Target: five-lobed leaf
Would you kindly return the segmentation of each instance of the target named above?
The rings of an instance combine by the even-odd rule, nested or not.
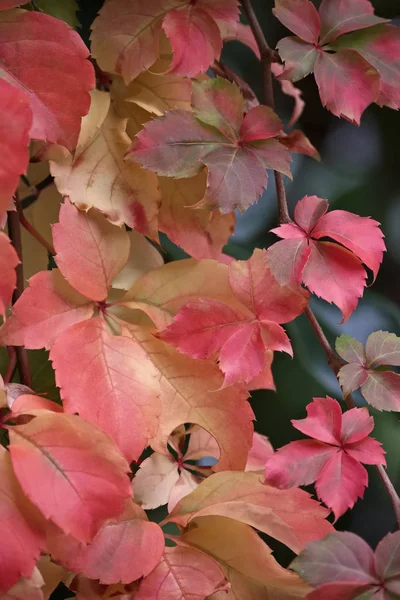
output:
[[[365,349],[361,343],[347,335],[343,333],[336,341],[336,349],[339,355],[348,363],[341,368],[338,374],[339,382],[346,397],[356,389],[361,388],[361,392],[369,404],[380,410],[396,411],[400,410],[400,374],[386,369],[381,370],[380,367],[393,366],[400,366],[400,339],[395,334],[383,331],[378,331],[371,334],[367,340]]]
[[[146,168],[164,176],[183,178],[194,176],[206,166],[208,170],[206,193],[200,203],[227,213],[238,207],[243,210],[258,200],[267,183],[266,168],[275,169],[290,176],[289,164],[290,155],[285,147],[275,138],[281,133],[282,124],[272,109],[264,106],[254,107],[243,119],[243,98],[238,87],[223,79],[218,78],[193,84],[192,104],[194,113],[177,110],[171,111],[162,117],[146,124],[143,131],[139,132],[126,157],[137,161]]]
[[[378,222],[368,217],[362,217],[346,211],[338,210],[328,212],[328,202],[315,196],[306,196],[295,206],[294,223],[281,225],[271,231],[283,239],[270,247],[267,252],[267,263],[279,283],[285,285],[292,282],[303,283],[314,293],[329,302],[336,304],[342,312],[344,322],[356,308],[358,301],[364,290],[366,273],[361,263],[366,265],[376,277],[386,249]],[[336,245],[329,241],[319,241],[327,237],[334,240]],[[341,285],[346,280],[346,286]]]
[[[369,436],[374,426],[374,421],[366,408],[354,408],[342,414],[339,402],[329,397],[324,398],[316,398],[307,407],[308,418],[291,421],[294,427],[314,439],[295,441],[283,447],[270,457],[266,465],[266,481],[282,490],[296,486],[307,485],[315,481],[318,496],[334,513],[337,520],[348,508],[352,508],[358,497],[362,497],[368,482],[367,472],[361,463],[378,465],[386,463],[383,450],[380,443]]]

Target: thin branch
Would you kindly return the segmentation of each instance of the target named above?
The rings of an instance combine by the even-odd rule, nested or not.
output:
[[[29,222],[24,215],[22,209],[19,213],[19,219],[21,224],[32,236],[36,238],[39,243],[46,248],[46,249],[51,255],[55,256],[55,250],[51,243],[47,242],[47,241]]]
[[[15,195],[16,211],[9,211],[7,219],[9,237],[19,257],[20,261],[19,265],[16,267],[17,283],[13,295],[13,305],[22,294],[24,289],[24,281],[22,255],[22,248],[20,222],[20,215],[22,211],[19,201],[18,195]],[[15,346],[17,363],[21,381],[22,384],[32,387],[32,382],[27,351],[23,346]]]
[[[274,108],[273,81],[271,72],[272,52],[269,46],[251,4],[251,0],[241,0],[242,6],[259,48],[263,67],[263,78],[264,102],[270,107]],[[336,377],[341,366],[340,360],[331,346],[312,310],[308,307],[306,310],[306,315],[327,357],[329,365]],[[275,180],[277,193],[279,216],[279,224],[291,222],[283,179],[280,173],[275,172]],[[384,467],[378,464],[376,468],[389,496],[393,506],[399,528],[400,528],[400,499]],[[349,409],[353,408],[356,406],[351,395],[349,395],[344,399]]]
[[[9,358],[6,372],[4,378],[4,384],[7,384],[11,382],[16,364],[17,360],[16,348],[12,346],[8,346],[7,349],[8,356]]]

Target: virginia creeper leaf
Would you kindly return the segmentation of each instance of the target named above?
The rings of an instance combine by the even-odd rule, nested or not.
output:
[[[195,491],[181,500],[167,519],[185,527],[194,519],[205,516],[223,516],[245,523],[277,539],[296,552],[300,551],[308,541],[322,537],[332,530],[332,526],[323,519],[328,513],[306,493],[299,489],[287,490],[279,490],[263,483],[259,473],[243,472],[227,472],[215,474],[205,479]]]
[[[39,272],[30,279],[28,287],[13,307],[13,314],[7,320],[0,332],[0,339],[2,344],[17,345],[22,345],[30,349],[49,348],[57,336],[63,331],[75,323],[89,319],[93,313],[93,303],[80,294],[65,281],[58,270]]]
[[[275,0],[275,7],[273,10],[274,15],[289,29],[303,40],[312,44],[318,42],[321,24],[319,15],[313,3],[309,0]]]
[[[29,141],[29,133],[32,121],[32,115],[27,96],[21,91],[16,89],[9,82],[2,78],[0,69],[0,151],[1,155],[0,172],[0,224],[2,223],[5,213],[9,207],[13,195],[18,185],[20,176],[26,172],[29,159],[28,145]]]
[[[366,273],[362,266],[360,260],[377,275],[385,247],[378,221],[340,210],[327,213],[328,202],[315,196],[306,196],[297,203],[294,216],[295,222],[271,230],[284,240],[272,245],[267,252],[267,262],[275,277],[282,286],[292,282],[304,282],[311,291],[324,299],[337,305],[342,311],[343,321],[347,320],[356,307],[365,285]],[[342,246],[319,240],[328,237],[342,244]],[[344,280],[348,281],[345,287],[339,283]]]
[[[373,6],[369,0],[323,0],[319,9],[321,21],[321,43],[323,44],[334,41],[338,37],[349,32],[370,27],[388,21],[374,15],[374,10]]]
[[[150,113],[159,116],[163,115],[167,111],[173,109],[179,109],[190,110],[191,104],[191,84],[190,80],[175,75],[165,74],[154,74],[148,71],[141,74],[126,87],[126,96],[125,101],[129,103],[133,103]]]
[[[0,0],[0,10],[3,10],[12,8],[17,7],[22,4],[23,4],[23,0]]]
[[[4,233],[0,232],[0,315],[4,316],[7,308],[11,301],[12,294],[16,284],[16,275],[15,268],[20,262],[17,254],[8,237]]]
[[[55,259],[58,266],[69,283],[83,295],[95,301],[101,301],[105,300],[114,277],[122,270],[127,263],[130,249],[129,237],[126,231],[115,226],[108,222],[104,216],[94,210],[87,213],[80,211],[67,200],[60,208],[59,223],[53,226],[53,238],[56,255]]]
[[[0,600],[45,600],[42,589],[45,583],[39,569],[35,566],[31,577],[27,578],[22,578],[6,592],[0,595]]]
[[[157,432],[161,406],[159,401],[160,389],[158,372],[144,350],[132,339],[126,335],[115,336],[110,334],[102,318],[88,320],[71,327],[58,337],[51,350],[50,357],[56,372],[56,382],[60,388],[66,412],[78,413],[85,419],[101,428],[112,438],[129,461],[136,460]]]
[[[8,541],[0,546],[0,592],[8,590],[22,577],[29,578],[32,574],[36,561],[39,557],[41,549],[45,548],[45,536],[43,523],[36,509],[25,496],[12,470],[9,452],[0,445],[0,531],[3,542]]]
[[[221,564],[230,583],[234,598],[250,598],[254,600],[291,600],[304,597],[309,588],[302,580],[291,572],[281,567],[273,557],[270,549],[253,529],[247,525],[229,518],[208,516],[195,519],[192,525],[182,537],[184,542],[207,553]]]
[[[33,119],[30,135],[33,138],[60,144],[73,151],[78,138],[81,117],[88,112],[90,104],[89,90],[95,86],[94,69],[88,60],[89,52],[78,34],[62,21],[42,13],[14,10],[0,14],[0,55],[1,61],[0,76],[25,93],[30,103]]]
[[[285,148],[274,139],[280,133],[282,126],[278,118],[270,108],[258,106],[254,108],[243,118],[243,98],[237,86],[221,78],[217,78],[193,84],[192,102],[194,114],[179,110],[171,111],[164,116],[146,124],[144,130],[139,133],[127,155],[147,168],[161,175],[182,178],[190,177],[200,172],[204,166],[208,166],[207,190],[202,202],[225,213],[230,212],[237,206],[242,210],[257,201],[267,183],[266,168],[275,169],[290,176],[289,166],[290,156]]]
[[[168,37],[173,49],[173,59],[170,69],[171,73],[193,77],[200,72],[204,72],[214,60],[219,58],[222,47],[222,36],[217,22],[222,21],[234,25],[239,21],[239,10],[237,0],[198,0],[195,4],[189,0],[135,0],[134,6],[127,0],[112,0],[100,10],[98,18],[94,21],[92,29],[92,51],[101,68],[105,71],[122,75],[127,84],[133,80],[143,71],[155,63],[159,54],[159,39],[162,28]]]
[[[70,536],[66,536],[57,528],[53,527],[48,538],[48,546],[53,558],[69,570],[78,573],[82,573],[90,579],[98,579],[102,584],[122,583],[127,584],[150,574],[160,561],[164,550],[164,537],[161,528],[155,523],[149,522],[145,513],[141,508],[129,500],[126,504],[124,511],[120,516],[105,523],[88,545],[81,544]]]
[[[128,231],[128,237],[130,244],[130,252],[126,266],[118,274],[112,281],[112,288],[129,290],[137,280],[147,273],[163,265],[163,259],[160,253],[143,235],[133,231]]]
[[[349,363],[341,368],[338,374],[339,381],[345,396],[349,394],[360,387],[361,391],[367,402],[379,410],[400,411],[400,374],[386,370],[380,371],[375,368],[382,366],[400,366],[400,339],[394,334],[383,331],[378,331],[373,333],[368,337],[365,350],[360,342],[344,334],[336,340],[336,349],[339,355]]]
[[[51,519],[66,533],[70,533],[77,539],[83,542],[88,542],[93,538],[105,520],[120,514],[123,509],[125,499],[131,495],[129,480],[126,474],[129,470],[129,465],[107,435],[100,430],[76,416],[39,410],[30,412],[35,417],[26,424],[9,427],[11,459],[16,476],[22,488],[30,500],[38,507],[45,517]],[[39,479],[42,485],[37,485]]]
[[[141,583],[138,592],[135,596],[136,600],[202,600],[223,586],[225,579],[223,571],[216,561],[197,549],[182,546],[166,548],[162,559],[158,566]]]
[[[175,346],[180,351],[196,358],[210,358],[219,350],[219,365],[225,376],[224,386],[228,386],[239,381],[248,383],[262,372],[266,364],[266,350],[282,350],[292,354],[290,343],[283,329],[277,324],[291,321],[304,310],[308,300],[306,295],[293,288],[280,286],[266,267],[266,252],[257,249],[249,261],[239,261],[231,264],[229,268],[229,279],[233,294],[244,306],[238,309],[219,301],[206,298],[200,298],[185,304],[175,318],[174,323],[161,333],[162,339]]]
[[[179,479],[178,463],[171,455],[167,456],[155,453],[142,462],[139,470],[135,475],[133,482],[133,491],[135,500],[146,510],[153,509],[163,505],[168,504],[172,491]]]
[[[125,223],[137,231],[157,239],[156,217],[158,212],[159,194],[156,177],[133,162],[128,163],[124,162],[124,156],[131,142],[125,131],[126,119],[118,119],[110,105],[110,96],[104,92],[95,91],[92,95],[92,105],[89,114],[84,118],[76,152],[73,157],[69,154],[54,157],[50,164],[57,188],[61,194],[68,197],[78,208],[86,209],[93,207],[103,212],[113,224],[118,225]]]
[[[282,489],[309,484],[316,480],[316,489],[318,497],[331,508],[337,519],[361,497],[368,482],[367,472],[360,463],[371,464],[386,464],[383,450],[379,442],[368,436],[375,423],[366,408],[355,408],[348,411],[342,416],[339,403],[328,396],[327,398],[315,398],[313,402],[307,406],[308,417],[302,420],[292,420],[293,427],[310,436],[315,440],[302,440],[293,442],[283,447],[270,457],[266,466],[266,481]]]
[[[192,208],[203,199],[206,189],[206,174],[203,172],[195,176],[187,179],[159,178],[162,200],[159,215],[159,229],[168,235],[170,240],[185,250],[188,254],[197,259],[220,259],[223,246],[227,243],[229,236],[233,235],[235,224],[235,216],[234,212],[223,215],[218,211],[210,211],[206,209],[196,209]]]

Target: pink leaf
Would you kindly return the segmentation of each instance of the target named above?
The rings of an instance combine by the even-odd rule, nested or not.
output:
[[[0,14],[0,52],[1,62],[0,75],[25,93],[30,102],[33,118],[30,137],[60,144],[73,151],[77,143],[82,116],[88,112],[90,104],[89,90],[95,86],[94,68],[88,60],[89,52],[78,34],[63,21],[39,12],[11,11]]]
[[[366,277],[366,273],[357,257],[347,250],[335,244],[328,242],[320,242],[316,244],[312,244],[310,258],[303,271],[303,281],[312,293],[338,306],[342,312],[344,322],[348,319],[357,306],[359,297],[363,295]],[[342,284],[343,280],[347,282],[346,288]]]
[[[142,581],[138,592],[135,596],[136,600],[182,600],[186,598],[193,600],[202,600],[216,591],[225,582],[225,576],[220,566],[213,558],[194,548],[176,546],[165,549],[163,558],[153,572]]]
[[[280,143],[286,147],[292,152],[300,154],[311,157],[320,162],[320,154],[307,137],[301,130],[295,130],[290,133],[280,136]]]
[[[338,210],[334,210],[321,217],[316,224],[312,232],[313,239],[319,239],[325,237],[329,237],[343,245],[353,252],[374,274],[375,279],[378,273],[383,257],[383,253],[386,249],[383,239],[383,234],[379,227],[380,223],[368,217],[361,217],[347,211]]]
[[[311,248],[307,244],[306,239],[300,237],[277,242],[269,247],[267,253],[267,263],[279,284],[282,286],[292,284],[290,283],[301,284],[303,277],[303,272],[311,253]],[[276,230],[281,230],[286,226],[282,226]],[[298,234],[299,230],[297,230],[296,235]],[[287,227],[293,227],[288,225]]]
[[[9,206],[15,191],[18,186],[20,175],[25,173],[28,165],[29,157],[28,147],[29,141],[29,133],[32,121],[32,115],[28,98],[24,92],[17,89],[2,77],[0,68],[0,156],[2,157],[0,165],[0,225]]]
[[[369,368],[381,365],[389,365],[400,366],[400,338],[395,335],[395,334],[384,331],[378,331],[373,333],[368,337],[366,345],[366,358]],[[346,360],[349,360],[345,357]]]
[[[363,346],[360,342],[346,334],[342,334],[339,338],[336,339],[336,350],[340,357],[349,362],[356,363],[361,366],[365,364],[366,360],[365,351]]]
[[[303,78],[313,72],[318,53],[314,45],[307,43],[296,37],[285,37],[277,43],[277,48],[281,57],[285,64],[284,72],[279,77],[280,81],[288,79],[294,82]]]
[[[322,104],[336,116],[345,118],[355,124],[359,125],[362,114],[367,107],[378,98],[380,81],[379,73],[356,52],[352,50],[342,50],[334,54],[319,52],[314,71],[321,98]]]
[[[51,528],[48,538],[48,546],[53,558],[67,569],[76,573],[81,573],[90,579],[96,579],[105,584],[122,583],[127,584],[150,574],[160,561],[164,550],[164,537],[161,528],[155,523],[149,522],[145,513],[141,508],[129,500],[126,504],[125,510],[120,516],[105,523],[88,545],[81,544],[71,536],[67,536],[55,527]]]
[[[258,140],[269,139],[278,136],[282,131],[282,124],[279,118],[272,109],[266,106],[260,105],[251,109],[244,117],[240,130],[240,135],[243,142],[253,142]]]
[[[277,63],[271,63],[271,70],[273,74],[280,82],[283,93],[293,98],[295,103],[294,104],[293,112],[290,120],[287,127],[292,127],[298,120],[301,116],[303,112],[305,106],[305,102],[302,98],[302,93],[300,89],[293,85],[291,81],[284,79],[279,79],[279,76],[283,74],[284,70],[284,66]]]
[[[40,550],[45,548],[45,539],[43,523],[37,510],[24,495],[16,479],[12,469],[9,453],[0,445],[0,533],[3,541],[8,540],[0,547],[0,592],[8,590],[22,577],[29,578],[40,555]]]
[[[295,221],[299,227],[307,233],[311,234],[314,228],[317,224],[320,218],[327,212],[329,205],[327,201],[316,196],[306,196],[296,203],[294,213]],[[282,235],[275,230],[278,235],[286,239],[287,235]]]
[[[191,493],[201,483],[202,479],[185,469],[182,469],[177,482],[172,491],[168,504],[168,512],[172,511],[181,499]]]
[[[400,374],[389,371],[383,372],[379,372],[371,369],[368,373],[368,377],[361,387],[361,391],[367,402],[379,410],[400,411]]]
[[[66,199],[60,210],[59,223],[55,224],[52,229],[57,264],[66,279],[74,288],[87,297],[95,301],[101,301],[105,300],[114,277],[121,271],[128,261],[130,246],[129,236],[126,231],[113,225],[102,215],[92,209],[89,213],[81,212]]]
[[[66,283],[57,270],[39,272],[29,280],[29,286],[24,292],[14,306],[12,315],[7,320],[1,331],[1,343],[12,345],[23,345],[29,349],[49,348],[59,334],[72,325],[90,318],[93,313],[93,304],[86,298],[82,296]]]
[[[70,533],[80,541],[87,542],[93,538],[105,520],[120,514],[123,509],[125,499],[131,495],[129,480],[126,474],[129,470],[129,465],[108,436],[95,427],[76,416],[44,411],[35,411],[36,416],[26,424],[8,427],[10,439],[10,451],[13,467],[19,483],[28,497],[41,511],[46,518],[51,519],[66,533]],[[42,485],[36,485],[39,479]]]
[[[10,407],[14,416],[23,414],[33,410],[41,409],[57,413],[63,413],[63,408],[57,403],[47,399],[40,396],[35,395],[26,393],[22,393],[11,404],[10,401],[9,394],[8,397]]]
[[[8,237],[4,233],[0,232],[0,314],[4,317],[7,308],[11,301],[12,295],[16,285],[16,273],[15,268],[20,262],[17,254]]]
[[[364,384],[368,377],[368,372],[361,365],[354,363],[343,366],[339,371],[338,376],[339,382],[343,392],[345,398],[354,391]]]
[[[341,437],[343,442],[349,444],[358,442],[366,438],[374,429],[374,419],[371,417],[367,408],[363,407],[364,408],[356,408],[348,410],[342,415],[342,426]]]
[[[139,469],[135,475],[132,486],[135,501],[139,503],[144,509],[149,510],[162,506],[168,503],[171,493],[179,478],[178,465],[177,461],[170,455],[167,456],[155,453],[142,462]]]
[[[0,0],[0,10],[3,10],[16,7],[21,5],[22,3],[23,5],[23,0]]]
[[[114,336],[109,333],[105,322],[100,318],[86,321],[70,328],[58,338],[51,351],[50,357],[55,368],[57,384],[60,388],[66,411],[72,413],[78,412],[82,417],[104,430],[115,442],[129,461],[136,460],[157,431],[160,411],[160,389],[158,373],[143,349],[132,338],[125,335]]]
[[[221,33],[215,20],[201,6],[201,2],[196,5],[189,5],[180,10],[172,10],[168,12],[163,21],[163,30],[170,40],[173,52],[173,58],[170,70],[171,74],[193,77],[200,72],[205,72],[210,64],[221,55],[222,43]]]
[[[369,584],[362,585],[355,583],[330,583],[320,586],[307,595],[307,600],[359,600],[364,597],[364,592],[370,591],[371,587]],[[378,594],[374,594],[373,599],[376,600],[387,600]],[[368,599],[369,595],[364,598]]]
[[[246,466],[246,471],[253,471],[264,470],[267,461],[274,453],[273,448],[268,438],[265,436],[255,432],[253,436],[253,441],[252,446],[249,452],[247,461]]]
[[[275,7],[273,10],[275,16],[289,29],[303,40],[312,44],[318,42],[320,31],[320,19],[316,8],[310,0],[275,0]]]
[[[210,125],[216,129],[223,135],[234,141],[240,135],[242,123],[244,124],[243,114],[244,112],[244,102],[243,97],[238,87],[222,78],[218,78],[205,81],[193,82],[192,87],[192,105],[197,118],[204,124]],[[272,117],[276,118],[280,124],[279,119],[271,109]]]
[[[323,0],[319,9],[319,13],[321,20],[321,44],[325,44],[333,41],[343,34],[353,31],[370,27],[388,21],[375,16],[373,6],[369,0]]]
[[[225,21],[218,21],[218,25],[224,42],[237,41],[242,43],[250,48],[259,59],[260,55],[259,49],[253,34],[251,30],[250,26],[238,22],[234,24],[230,24]]]
[[[383,538],[378,545],[375,551],[375,564],[377,573],[383,580],[387,580],[396,578],[398,585],[398,581],[400,574],[400,532],[390,533]]]
[[[304,434],[325,443],[336,445],[340,444],[342,423],[342,412],[340,406],[337,401],[329,397],[324,398],[315,398],[312,403],[307,406],[307,418],[300,420],[292,420],[292,425]]]

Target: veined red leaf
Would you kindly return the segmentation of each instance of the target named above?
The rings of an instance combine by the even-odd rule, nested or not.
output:
[[[297,203],[295,210],[295,223],[286,224],[271,230],[284,240],[272,245],[267,252],[267,262],[273,273],[281,285],[303,281],[311,291],[324,299],[337,305],[341,309],[344,322],[357,306],[358,298],[362,296],[365,284],[366,273],[362,266],[361,261],[371,269],[376,277],[385,249],[382,232],[377,221],[345,211],[335,211],[325,214],[328,208],[328,202],[315,196],[306,196]],[[318,241],[325,237],[329,237],[343,245]],[[344,287],[337,283],[345,279],[348,284]]]
[[[284,72],[278,77],[283,81],[289,79],[294,82],[298,81],[313,72],[318,53],[314,45],[307,43],[296,37],[288,37],[278,41],[277,48],[281,57],[285,64]]]
[[[370,27],[388,21],[374,15],[374,8],[369,0],[323,0],[319,9],[319,13],[321,20],[321,44],[325,44],[333,41],[340,36],[349,32]]]
[[[204,480],[196,490],[181,500],[167,519],[185,527],[194,519],[205,516],[223,516],[243,522],[277,539],[296,552],[300,551],[307,542],[325,536],[333,528],[324,518],[328,513],[306,493],[299,489],[287,490],[279,490],[263,483],[262,479],[258,473],[244,472],[227,472],[215,474]]]
[[[161,175],[184,178],[196,175],[207,165],[208,169],[207,189],[201,204],[207,204],[212,208],[219,208],[222,213],[229,213],[237,206],[242,210],[257,201],[267,183],[266,168],[275,169],[290,176],[289,166],[290,156],[284,146],[274,139],[282,129],[279,119],[271,109],[259,106],[254,108],[243,118],[243,99],[237,86],[221,78],[217,78],[194,84],[192,102],[194,114],[178,110],[170,112],[158,119],[147,123],[135,140],[127,155],[149,169]]]
[[[166,547],[162,560],[149,576],[144,578],[135,597],[138,600],[202,600],[215,592],[218,588],[223,587],[225,580],[224,574],[221,568],[215,560],[197,549],[184,546]]]
[[[66,279],[75,289],[88,298],[95,301],[105,301],[114,278],[125,266],[128,260],[130,248],[129,236],[126,231],[113,225],[101,214],[93,210],[88,213],[80,211],[66,199],[60,210],[59,222],[52,227],[54,246],[56,253],[55,261]]]
[[[378,71],[356,52],[352,50],[343,50],[334,54],[320,52],[316,61],[314,71],[321,98],[322,104],[336,116],[345,118],[355,124],[359,125],[362,114],[368,106],[376,100],[379,94],[380,80]]]
[[[58,337],[51,350],[50,358],[56,371],[56,381],[60,388],[65,410],[70,413],[78,413],[85,419],[101,428],[112,438],[129,461],[136,460],[157,432],[161,407],[159,398],[160,394],[159,374],[146,353],[136,341],[124,334],[116,336],[110,334],[102,318],[88,320],[71,327]]]
[[[33,118],[30,137],[60,144],[73,151],[78,138],[81,117],[88,112],[90,104],[89,92],[95,85],[94,68],[88,60],[89,52],[78,34],[64,22],[42,13],[14,10],[0,14],[0,55],[1,61],[0,76],[25,93],[30,102]]]
[[[400,338],[395,335],[395,334],[384,331],[378,331],[371,334],[367,339],[365,353],[366,351],[366,360],[369,367],[373,367],[383,365],[387,365],[400,366]],[[347,357],[342,355],[344,359],[349,361]]]
[[[309,588],[300,578],[290,571],[282,568],[274,558],[270,549],[253,529],[248,525],[229,518],[208,516],[193,520],[188,530],[181,536],[184,542],[207,553],[219,562],[223,568],[230,583],[233,598],[249,598],[256,600],[274,599],[279,600],[292,600],[305,597]]]
[[[146,513],[129,499],[126,504],[125,510],[120,516],[105,523],[88,545],[82,544],[70,536],[66,536],[56,527],[51,528],[47,540],[49,550],[53,558],[67,569],[76,573],[81,573],[90,579],[95,579],[104,584],[122,583],[127,584],[150,574],[159,563],[164,551],[164,535],[158,524],[148,521]]]
[[[2,77],[0,71],[0,152],[2,157],[0,167],[0,225],[11,202],[12,197],[18,186],[20,175],[24,174],[28,166],[29,156],[28,148],[29,140],[29,132],[31,128],[32,116],[28,98],[23,91],[18,90]]]
[[[319,15],[313,3],[309,0],[275,0],[275,7],[273,10],[274,15],[289,29],[302,39],[310,44],[317,43],[319,38],[321,25]]]
[[[94,308],[93,303],[80,294],[65,281],[58,270],[54,269],[50,271],[42,271],[33,276],[29,281],[29,286],[24,292],[14,306],[12,315],[7,319],[6,323],[0,331],[0,339],[2,344],[17,345],[23,345],[30,349],[49,348],[57,336],[63,331],[75,323],[88,319],[92,316]]]
[[[31,412],[33,419],[26,424],[8,427],[10,439],[10,453],[15,474],[22,488],[28,497],[40,510],[46,518],[51,519],[66,533],[70,533],[77,539],[83,542],[88,542],[93,538],[106,519],[119,515],[123,510],[125,499],[132,495],[128,477],[129,465],[108,436],[97,428],[76,416],[39,410]],[[39,479],[42,485],[37,485]]]
[[[219,350],[219,364],[225,376],[224,387],[240,381],[248,383],[262,372],[267,363],[266,352],[270,350],[281,350],[292,353],[290,343],[280,324],[292,320],[305,309],[308,299],[300,290],[280,286],[266,267],[266,251],[256,250],[249,261],[239,261],[231,264],[229,268],[229,277],[232,293],[244,305],[238,308],[216,300],[205,298],[193,300],[183,306],[172,324],[160,334],[163,339],[173,345],[180,351],[196,358],[210,358]]]
[[[17,254],[9,239],[5,234],[0,232],[0,315],[4,316],[7,308],[11,301],[13,291],[16,285],[16,273],[15,268],[20,262]]]
[[[0,445],[0,531],[3,542],[8,541],[0,546],[0,592],[8,590],[22,577],[27,578],[31,577],[36,561],[40,557],[40,552],[45,546],[45,534],[44,523],[37,510],[24,495],[14,474],[12,469],[9,452]]]
[[[342,416],[339,403],[328,396],[327,398],[316,398],[307,408],[308,417],[304,419],[291,421],[295,428],[315,439],[295,441],[281,448],[268,459],[266,467],[266,481],[282,489],[303,485],[307,485],[316,480],[316,489],[318,497],[334,512],[336,519],[353,506],[358,497],[362,497],[368,481],[367,470],[360,464],[386,464],[381,444],[372,438],[368,437],[373,428],[373,418],[369,416],[368,410],[355,408],[348,411]]]

